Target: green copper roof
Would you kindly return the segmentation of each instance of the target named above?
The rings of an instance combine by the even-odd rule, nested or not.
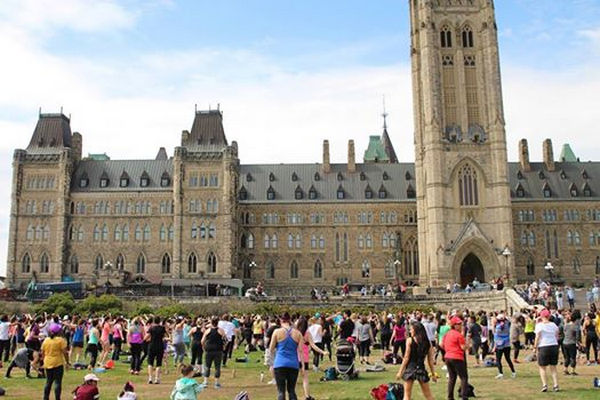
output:
[[[571,148],[569,144],[564,144],[561,151],[560,160],[562,162],[577,162],[578,160],[576,156]]]
[[[87,159],[91,160],[100,161],[106,161],[110,160],[110,157],[105,153],[100,154],[96,154],[88,153],[88,155]]]
[[[386,162],[390,160],[385,150],[384,144],[380,136],[376,135],[371,135],[370,138],[367,150],[365,151],[363,159],[365,163],[370,162]]]

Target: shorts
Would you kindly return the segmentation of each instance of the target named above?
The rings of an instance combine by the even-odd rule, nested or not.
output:
[[[309,369],[309,364],[308,362],[304,362],[304,370],[308,371]],[[299,365],[299,369],[302,369],[302,362],[300,362]]]
[[[260,340],[264,338],[262,337],[265,335],[261,334],[253,334],[253,338],[256,340]]]
[[[154,367],[161,367],[162,365],[163,357],[164,353],[163,349],[150,348],[149,350],[148,357],[148,365]]]
[[[83,348],[84,343],[82,342],[73,342],[72,345],[73,348]]]
[[[27,341],[26,343],[26,347],[29,349],[31,349],[38,352],[41,350],[41,342],[40,344],[39,340],[34,340],[32,341]]]
[[[553,346],[546,346],[538,348],[538,365],[543,367],[548,366],[555,366],[558,364],[559,352],[559,348],[558,344]]]

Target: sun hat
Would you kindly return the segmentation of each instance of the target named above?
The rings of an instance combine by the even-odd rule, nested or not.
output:
[[[499,313],[497,316],[497,319],[502,320],[506,319],[505,318],[505,315],[503,313]]]
[[[58,334],[61,330],[61,325],[54,323],[52,324],[51,324],[48,330],[50,333],[54,334]]]
[[[91,373],[84,375],[84,382],[93,381],[99,381],[99,379],[95,374]]]

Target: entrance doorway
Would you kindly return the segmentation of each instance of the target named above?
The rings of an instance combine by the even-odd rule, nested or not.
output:
[[[461,265],[460,274],[460,283],[463,288],[468,284],[473,282],[473,281],[476,276],[479,282],[485,282],[485,276],[483,266],[480,260],[477,256],[471,253],[466,256]]]

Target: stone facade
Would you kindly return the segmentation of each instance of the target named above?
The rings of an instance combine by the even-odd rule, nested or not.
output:
[[[493,5],[489,0],[410,1],[416,163],[398,163],[386,126],[380,138],[372,137],[363,164],[355,161],[354,141],[348,143],[348,163],[330,164],[328,141],[324,141],[322,163],[240,165],[236,143],[227,144],[220,110],[196,111],[191,131],[185,131],[171,158],[162,148],[154,160],[111,160],[104,157],[82,157],[83,135],[71,133],[70,120],[62,114],[41,114],[28,148],[14,152],[7,274],[7,283],[16,287],[29,282],[33,274],[41,281],[56,281],[68,276],[94,284],[109,279],[117,286],[148,282],[165,284],[174,279],[192,284],[237,278],[249,285],[261,281],[272,288],[388,283],[400,279],[420,285],[444,285],[448,280],[466,282],[477,276],[481,281],[508,274],[512,280],[523,281],[549,275],[543,266],[551,262],[556,273],[569,281],[583,282],[600,273],[600,163],[580,163],[570,149],[563,158],[555,161],[551,141],[544,142],[543,162],[530,162],[527,140],[519,142],[519,162],[507,163],[497,36]]]

